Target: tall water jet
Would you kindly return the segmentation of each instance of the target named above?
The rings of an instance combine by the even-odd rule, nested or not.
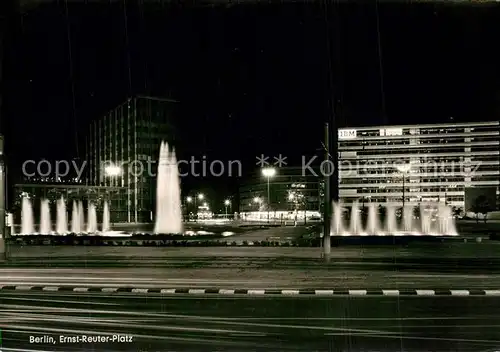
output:
[[[78,220],[81,231],[82,232],[84,231],[85,227],[85,215],[84,210],[83,203],[84,202],[80,201],[78,203]]]
[[[22,201],[21,218],[21,233],[24,234],[31,234],[35,232],[34,225],[33,209],[32,206],[30,199],[26,197],[23,197]]]
[[[360,216],[359,205],[358,201],[354,201],[352,204],[351,210],[351,214],[350,231],[353,234],[358,234],[362,232],[362,224]]]
[[[453,216],[452,209],[446,205],[443,216],[445,217],[447,223],[446,226],[447,232],[445,233],[446,235],[457,236],[458,234],[455,223],[455,220]]]
[[[376,208],[375,204],[371,203],[368,206],[368,214],[367,219],[366,232],[371,235],[374,235],[379,233],[380,232],[379,225],[377,208]]]
[[[333,203],[333,208],[331,228],[331,234],[334,235],[342,235],[344,232],[342,208],[341,204],[337,203]]]
[[[421,227],[421,231],[423,234],[427,234],[431,233],[431,216],[428,211],[427,207],[421,204],[420,207],[420,213]]]
[[[109,206],[107,201],[104,202],[103,211],[102,230],[102,232],[106,232],[110,230],[110,213]]]
[[[73,201],[72,211],[71,224],[71,232],[77,234],[82,232],[82,229],[80,223],[79,207],[76,201]]]
[[[387,206],[386,211],[386,229],[387,234],[393,234],[397,232],[396,209],[392,206]]]
[[[403,231],[407,233],[409,233],[413,231],[413,207],[408,205],[403,208],[403,217],[402,221],[403,225]]]
[[[62,197],[57,201],[56,216],[57,216],[56,221],[56,232],[59,234],[66,234],[68,231],[68,225],[66,209],[66,205],[65,201],[63,197]]]
[[[96,208],[94,204],[93,203],[89,203],[88,209],[87,224],[87,233],[96,233],[97,231],[97,221]]]
[[[438,225],[437,232],[441,234],[450,235],[457,235],[451,208],[448,206],[443,204],[439,204],[438,207],[438,222],[437,220]]]
[[[49,201],[45,199],[43,199],[42,201],[41,199],[40,216],[40,231],[38,231],[42,234],[50,234],[51,232],[51,221],[50,210]]]
[[[155,227],[154,231],[156,234],[179,233],[183,233],[182,224],[182,219],[180,195],[180,189],[178,169],[175,151],[170,152],[167,142],[162,142],[160,148],[160,152],[157,179],[157,190]]]

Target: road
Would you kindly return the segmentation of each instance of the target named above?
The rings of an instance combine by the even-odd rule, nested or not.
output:
[[[33,268],[37,267],[64,268],[132,268],[136,267],[145,268],[155,267],[168,268],[222,268],[243,269],[251,268],[270,269],[308,269],[312,270],[328,268],[334,270],[396,270],[408,272],[423,271],[438,273],[464,273],[485,274],[500,272],[500,246],[483,243],[479,244],[464,244],[398,247],[341,247],[332,249],[332,260],[327,264],[321,258],[321,248],[251,247],[105,247],[81,246],[38,246],[12,247],[11,256],[9,262],[0,263],[0,267]]]
[[[325,298],[283,297],[226,298],[203,296],[149,296],[118,294],[15,294],[1,293],[1,325],[3,335],[2,351],[119,351],[212,351],[304,351],[311,350],[327,351],[427,351],[485,351],[500,345],[500,331],[497,326],[500,313],[500,299],[484,297],[346,297],[340,296]],[[59,343],[61,336],[112,336],[120,333],[126,342],[86,344]],[[53,337],[54,344],[29,344],[30,337]]]
[[[217,269],[138,268],[98,268],[74,269],[55,268],[51,269],[39,268],[6,268],[0,271],[0,286],[15,286],[19,285],[44,286],[102,287],[168,288],[242,289],[299,289],[303,288],[320,289],[442,289],[500,289],[500,274],[429,273],[424,271],[417,271],[409,273],[391,270],[338,270],[318,269],[314,270],[302,269],[259,269],[249,268],[236,270],[231,268]]]
[[[121,246],[117,247],[109,246],[19,246],[15,245],[10,248],[12,258],[43,258],[84,256],[89,258],[103,256],[152,257],[261,257],[274,258],[278,257],[301,258],[319,258],[321,254],[321,248],[302,247],[234,247],[230,246],[218,247],[133,247]],[[412,244],[408,246],[356,246],[332,247],[331,257],[335,259],[386,258],[432,258],[436,259],[457,258],[500,258],[500,243],[494,242],[483,243],[454,243]]]

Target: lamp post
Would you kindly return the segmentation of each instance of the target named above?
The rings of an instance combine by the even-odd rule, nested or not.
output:
[[[110,164],[104,168],[104,173],[106,177],[110,177],[113,181],[113,186],[117,187],[117,178],[123,174],[123,168],[119,166],[114,164]],[[127,220],[130,224],[131,220],[130,201],[128,201],[127,204]],[[110,199],[111,203],[112,203],[112,199]],[[110,204],[111,207],[113,205],[111,204]]]
[[[186,207],[187,219],[189,222],[190,215],[189,217],[190,213],[189,204],[190,204],[193,202],[193,198],[191,196],[187,196],[189,197],[186,197]]]
[[[269,168],[263,168],[262,171],[262,175],[267,178],[267,212],[268,224],[270,221],[270,206],[271,202],[270,197],[270,178],[275,176],[276,174],[276,169],[271,167],[267,167]]]
[[[411,168],[411,164],[407,163],[409,164],[404,164],[396,166],[396,169],[400,172],[402,173],[402,206],[404,210],[405,204],[405,183],[406,175],[410,172]]]
[[[228,207],[229,207],[231,203],[229,199],[227,199],[224,201],[225,209],[225,213],[227,218],[229,218],[228,215]]]
[[[198,219],[198,209],[197,202],[198,200],[202,201],[204,198],[204,194],[200,193],[195,197],[195,216],[196,222]]]

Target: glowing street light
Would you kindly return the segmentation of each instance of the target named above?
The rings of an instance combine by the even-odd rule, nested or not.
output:
[[[258,197],[254,197],[253,202],[256,203],[260,203],[261,201],[262,200]]]
[[[197,223],[198,215],[198,200],[202,201],[204,199],[204,195],[202,193],[198,193],[194,198],[189,196],[188,198],[187,196],[187,202],[191,203],[194,199],[195,216],[195,220]]]
[[[271,202],[270,197],[270,178],[275,176],[276,174],[276,169],[272,167],[267,167],[262,169],[262,175],[267,178],[267,204],[268,220],[269,223],[270,219],[270,206]]]
[[[268,178],[272,177],[276,175],[276,169],[271,167],[267,167],[262,169],[262,175]]]
[[[228,214],[228,207],[229,207],[231,203],[229,199],[226,199],[224,202],[225,208],[225,213],[227,217]]]
[[[105,167],[104,171],[106,175],[107,176],[117,176],[121,175],[123,171],[121,167],[114,165],[109,165]]]

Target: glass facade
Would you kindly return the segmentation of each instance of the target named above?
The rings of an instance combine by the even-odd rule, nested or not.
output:
[[[87,160],[89,164],[87,179],[88,185],[116,187],[121,189],[110,200],[110,208],[114,209],[115,222],[150,222],[155,209],[155,200],[157,161],[161,140],[166,141],[170,144],[176,144],[175,132],[171,123],[175,114],[176,102],[168,99],[149,97],[136,97],[127,101],[112,110],[102,118],[93,122],[89,128],[86,144]]]
[[[357,200],[365,202],[401,204],[404,196],[405,204],[415,204],[427,201],[439,201],[461,208],[465,207],[465,189],[477,187],[492,187],[498,190],[500,181],[499,160],[499,121],[489,122],[437,124],[433,125],[416,125],[345,128],[339,130],[339,198],[347,203]]]

